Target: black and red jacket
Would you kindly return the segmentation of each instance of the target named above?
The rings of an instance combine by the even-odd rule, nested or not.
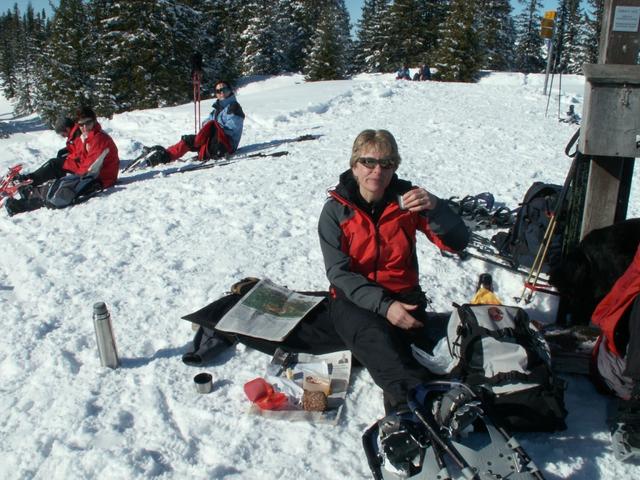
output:
[[[101,183],[103,188],[108,188],[115,184],[119,171],[119,159],[118,150],[113,140],[107,133],[103,131],[99,123],[96,121],[92,129],[88,134],[86,139],[81,136],[75,138],[72,148],[64,163],[63,168],[67,171],[82,176],[89,173],[95,175]]]
[[[343,295],[357,305],[385,316],[389,305],[394,301],[420,290],[418,265],[416,253],[416,232],[421,231],[439,248],[451,251],[462,250],[468,242],[469,232],[460,217],[443,202],[438,200],[435,208],[429,211],[415,212],[400,209],[397,197],[416,187],[394,175],[383,199],[376,204],[368,205],[359,194],[358,187],[350,169],[341,175],[339,184],[332,190],[320,216],[318,230],[327,276],[331,284],[331,291],[334,296]]]
[[[640,248],[639,246],[633,260],[625,272],[615,283],[610,291],[597,306],[592,316],[592,323],[600,328],[602,333],[593,352],[597,352],[600,342],[604,341],[608,350],[618,357],[622,357],[615,342],[616,335],[615,334],[618,323],[637,296],[640,294]]]

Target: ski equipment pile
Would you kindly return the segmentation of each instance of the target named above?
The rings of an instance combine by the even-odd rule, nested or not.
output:
[[[22,168],[22,164],[18,164],[9,168],[8,173],[0,181],[0,206],[3,205],[7,198],[13,197],[21,187],[31,184],[33,180],[19,180],[15,178],[20,174]]]

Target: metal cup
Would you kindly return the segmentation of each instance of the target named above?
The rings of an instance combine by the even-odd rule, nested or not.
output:
[[[194,381],[195,387],[197,392],[203,394],[210,393],[213,387],[212,384],[212,376],[208,373],[204,372],[198,374],[194,376]]]

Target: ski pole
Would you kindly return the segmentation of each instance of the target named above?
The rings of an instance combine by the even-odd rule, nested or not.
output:
[[[562,207],[571,182],[573,178],[576,165],[576,160],[574,158],[562,189],[558,197],[555,208],[551,213],[549,223],[545,232],[543,239],[528,275],[524,285],[522,293],[520,298],[524,298],[526,303],[530,302],[537,285],[550,245],[553,236],[557,225],[557,217]],[[531,291],[525,298],[527,288]]]
[[[525,299],[525,304],[530,302],[534,292],[546,258],[551,241],[557,225],[557,217],[562,208],[577,167],[577,160],[580,152],[576,151],[572,156],[568,153],[571,147],[578,139],[580,130],[578,130],[573,136],[566,148],[565,153],[573,158],[570,168],[553,210],[550,215],[550,219],[542,241],[528,275],[525,281],[522,293],[520,297],[516,299],[519,304],[520,299]],[[530,294],[525,298],[527,288],[531,290]]]
[[[556,225],[555,212],[552,212],[550,220],[544,235],[543,240],[535,258],[532,266],[524,283],[523,290],[519,299],[524,299],[526,303],[530,303],[534,292],[536,288],[540,273],[550,245],[551,239],[555,231]],[[525,298],[526,290],[529,289],[530,291]]]
[[[195,134],[197,135],[201,120],[201,112],[200,108],[201,92],[202,66],[202,56],[199,52],[195,52],[191,57],[193,93],[194,109],[194,126]]]
[[[197,135],[199,127],[201,120],[201,110],[200,106],[201,100],[200,101],[201,89],[201,81],[199,72],[194,72],[192,80],[193,84],[194,113],[194,133]]]

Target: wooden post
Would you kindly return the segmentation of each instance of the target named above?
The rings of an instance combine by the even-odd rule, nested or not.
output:
[[[623,64],[632,65],[638,63],[638,54],[640,50],[640,36],[637,29],[637,24],[635,31],[630,31],[633,27],[634,13],[633,8],[640,8],[640,0],[605,0],[600,37],[598,63],[607,64]],[[617,24],[613,25],[616,19],[616,10],[618,10]]]
[[[635,158],[627,156],[618,156],[615,142],[620,139],[615,137],[605,140],[612,143],[604,154],[590,151],[590,144],[602,142],[602,138],[594,139],[592,131],[595,123],[604,124],[624,108],[625,99],[607,106],[600,104],[593,97],[585,100],[585,109],[590,112],[589,118],[584,118],[581,130],[581,152],[591,157],[580,236],[582,238],[593,229],[604,227],[625,219]],[[636,66],[640,61],[640,34],[639,30],[640,0],[605,0],[599,49],[599,64],[634,65],[629,70],[631,77],[638,76]],[[634,103],[640,93],[638,89],[620,93],[624,96],[631,93]],[[630,107],[639,118],[640,112],[635,104]],[[640,77],[637,77],[635,83],[640,83]],[[602,128],[597,129],[602,137]]]
[[[637,86],[640,81],[640,37],[638,15],[640,11],[640,0],[605,0],[600,37],[598,65],[585,65],[585,97],[575,178],[572,185],[563,242],[563,256],[572,251],[583,237],[592,230],[610,225],[626,218],[635,159],[640,156],[638,148],[634,149],[635,134],[640,134],[640,91]],[[561,297],[556,320],[558,324],[563,325],[590,319],[569,319],[566,314],[566,299]]]

